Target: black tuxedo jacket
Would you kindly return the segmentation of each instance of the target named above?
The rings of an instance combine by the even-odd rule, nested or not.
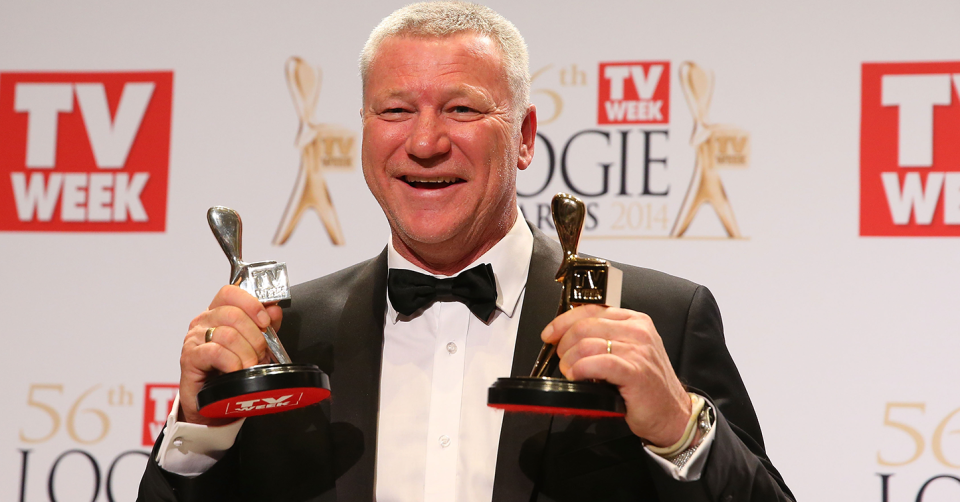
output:
[[[624,273],[622,307],[646,313],[652,318],[680,380],[709,398],[717,411],[716,436],[699,482],[676,482],[654,463],[622,419],[590,419],[528,414],[506,414],[502,425],[493,496],[494,501],[748,501],[794,500],[790,492],[764,452],[760,428],[753,407],[724,342],[719,311],[710,292],[702,286],[655,271],[615,263]],[[385,251],[376,258],[293,288],[291,305],[285,310],[280,337],[294,361],[315,363],[330,376],[332,397],[318,406],[247,419],[235,443],[222,460],[204,474],[191,479],[168,473],[149,460],[137,500],[373,501],[380,369],[386,296],[387,257]],[[512,376],[527,376],[541,346],[540,331],[556,314],[561,288],[553,279],[563,255],[556,243],[534,228],[535,242],[518,331]]]

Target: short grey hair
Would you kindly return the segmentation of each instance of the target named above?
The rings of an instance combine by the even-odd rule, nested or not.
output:
[[[499,49],[512,94],[512,105],[517,116],[522,118],[529,103],[530,84],[529,61],[526,44],[516,27],[508,20],[488,7],[465,2],[440,1],[411,4],[396,11],[384,19],[371,33],[360,55],[360,73],[365,90],[371,64],[382,42],[389,37],[402,36],[440,38],[471,32],[491,38]]]

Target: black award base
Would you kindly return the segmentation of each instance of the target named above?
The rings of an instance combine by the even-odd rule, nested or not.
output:
[[[291,410],[315,404],[330,396],[329,377],[314,364],[264,364],[238,371],[220,375],[210,379],[203,386],[197,396],[199,413],[208,418],[237,418],[248,417]]]
[[[529,412],[533,413],[595,417],[623,417],[627,411],[617,386],[599,381],[571,381],[563,379],[543,377],[513,377],[511,378],[500,378],[488,390],[488,406],[509,411]]]

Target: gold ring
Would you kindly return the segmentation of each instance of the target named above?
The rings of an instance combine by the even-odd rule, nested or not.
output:
[[[612,352],[612,340],[607,340],[607,344],[606,349],[607,354],[611,354]]]
[[[204,337],[205,343],[208,343],[212,341],[212,337],[216,327],[206,328],[205,336]]]

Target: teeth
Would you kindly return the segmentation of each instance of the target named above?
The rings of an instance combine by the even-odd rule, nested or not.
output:
[[[456,183],[459,179],[455,177],[437,177],[431,178],[411,176],[405,176],[405,180],[409,183]]]

